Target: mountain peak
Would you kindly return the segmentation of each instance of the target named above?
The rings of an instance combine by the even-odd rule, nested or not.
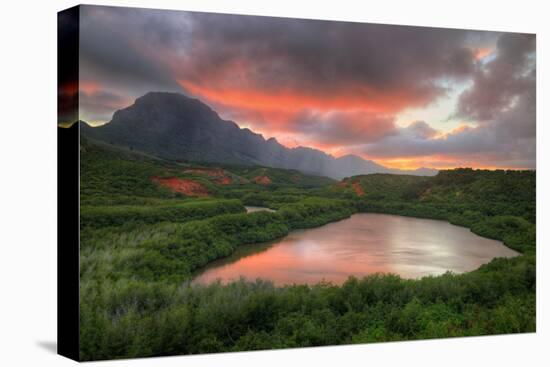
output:
[[[336,158],[343,161],[358,161],[365,160],[359,156],[352,154],[347,154],[342,156]]]
[[[180,93],[166,92],[150,92],[136,99],[133,105],[115,112],[111,121],[99,127],[80,129],[82,134],[117,145],[125,146],[147,153],[170,159],[265,166],[278,168],[295,169],[305,173],[331,177],[338,179],[359,174],[378,173],[387,173],[389,169],[355,155],[348,155],[338,158],[319,150],[307,147],[286,148],[273,137],[266,140],[263,136],[247,128],[242,129],[234,122],[221,119],[217,112],[201,101]]]
[[[173,109],[179,106],[192,106],[206,110],[211,111],[215,113],[210,107],[198,99],[192,98],[181,93],[171,92],[149,92],[144,95],[136,99],[134,105],[145,106],[164,106]]]
[[[183,101],[194,100],[194,99],[185,95],[185,94],[174,92],[151,91],[142,96],[137,98],[135,102],[154,101],[170,101],[174,102],[180,100],[178,101]]]

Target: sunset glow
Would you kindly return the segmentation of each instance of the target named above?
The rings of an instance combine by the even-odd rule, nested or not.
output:
[[[273,137],[288,147],[306,146],[322,150],[335,156],[354,154],[392,168],[413,169],[421,167],[440,168],[462,167],[535,169],[535,36],[526,34],[425,28],[278,18],[267,18],[180,12],[131,10],[107,7],[96,8],[84,6],[81,36],[81,63],[79,89],[80,118],[95,125],[108,122],[116,110],[129,106],[137,98],[150,91],[178,92],[202,100],[221,116],[268,138]],[[74,93],[77,83],[61,86],[69,94]]]

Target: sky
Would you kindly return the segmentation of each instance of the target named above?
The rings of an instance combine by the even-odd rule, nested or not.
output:
[[[335,156],[354,154],[389,167],[408,169],[427,167],[442,169],[457,167],[527,169],[535,169],[535,98],[536,60],[535,35],[526,34],[373,24],[108,7],[82,6],[80,18],[80,76],[79,85],[80,119],[96,125],[110,121],[114,111],[132,105],[135,99],[150,91],[173,91],[200,99],[218,112],[221,117],[262,134],[266,139],[272,137],[288,147],[307,146],[319,149]]]

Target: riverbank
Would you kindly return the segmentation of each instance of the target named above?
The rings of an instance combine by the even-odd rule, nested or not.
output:
[[[253,213],[223,214],[200,220],[193,220],[183,223],[164,222],[152,224],[129,224],[125,227],[108,227],[97,230],[86,228],[82,233],[81,256],[81,280],[100,278],[118,279],[130,276],[135,279],[149,281],[183,281],[190,278],[192,273],[212,261],[232,254],[237,247],[245,244],[265,242],[283,237],[295,229],[315,227],[348,217],[356,211],[353,204],[348,201],[331,199],[312,198],[296,203],[284,205],[277,212],[259,211]]]

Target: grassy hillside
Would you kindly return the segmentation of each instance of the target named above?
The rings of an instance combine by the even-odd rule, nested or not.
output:
[[[250,194],[275,193],[279,196],[304,194],[309,189],[322,187],[336,182],[329,178],[303,174],[298,171],[254,166],[235,166],[163,160],[138,152],[92,141],[81,137],[81,204],[86,205],[108,205],[129,204],[144,205],[161,203],[163,199],[194,199],[198,197],[219,198],[242,198]]]
[[[457,170],[443,171],[433,178],[382,174],[352,177],[338,182],[289,170],[167,161],[132,151],[94,143],[84,140],[81,147],[81,211],[80,316],[81,358],[85,360],[279,348],[523,332],[535,331],[535,172]],[[510,259],[496,259],[471,273],[405,280],[393,275],[374,275],[359,279],[351,278],[341,286],[326,283],[277,287],[267,281],[248,282],[240,281],[226,285],[192,286],[188,283],[195,271],[214,260],[231,254],[238,246],[271,240],[285,235],[293,229],[313,227],[345,218],[358,211],[387,213],[448,220],[467,227],[484,236],[499,239],[524,255]],[[244,204],[268,206],[279,210],[272,212],[244,213]]]
[[[467,227],[476,233],[486,237],[502,240],[506,245],[520,252],[535,252],[536,190],[536,174],[532,171],[497,171],[461,169],[442,171],[434,177],[422,177],[381,174],[351,177],[336,185],[318,190],[318,194],[328,197],[343,198],[355,201],[358,211],[386,213],[445,220],[452,223]]]
[[[522,217],[531,222],[535,223],[535,190],[536,176],[534,171],[497,171],[462,169],[440,171],[435,177],[427,177],[379,174],[351,177],[325,191],[325,195],[354,197],[361,202],[385,205],[398,203],[404,205],[412,205],[416,204],[428,207],[438,208],[443,211],[447,208],[459,208],[476,211],[484,215],[514,215]],[[358,185],[364,194],[357,194],[356,189]]]

